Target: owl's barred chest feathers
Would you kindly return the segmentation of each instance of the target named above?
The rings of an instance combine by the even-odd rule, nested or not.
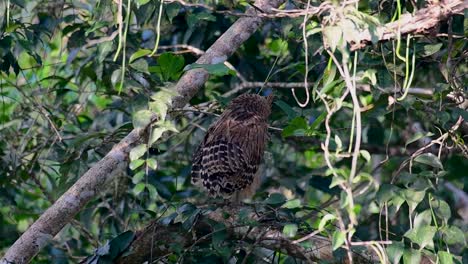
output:
[[[258,168],[261,162],[267,139],[268,119],[271,109],[272,96],[264,97],[253,94],[244,94],[234,99],[216,122],[210,126],[203,140],[193,155],[192,174],[192,183],[202,187],[212,196],[219,196],[239,200],[251,196],[260,183]]]

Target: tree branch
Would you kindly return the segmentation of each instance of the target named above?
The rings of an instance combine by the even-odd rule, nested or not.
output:
[[[101,160],[94,165],[68,190],[36,220],[8,250],[0,262],[1,264],[12,263],[27,263],[67,224],[71,221],[76,214],[90,201],[106,188],[106,183],[113,178],[115,174],[127,166],[129,151],[146,136],[146,128],[137,128],[132,131],[120,142]],[[224,62],[246,40],[258,29],[265,19],[258,17],[241,17],[196,61],[201,64],[212,64]],[[180,96],[176,97],[172,104],[173,108],[183,107],[198,91],[210,76],[204,69],[194,69],[185,73],[178,82],[176,88]],[[283,0],[256,0],[254,4],[265,12],[269,12],[273,8],[284,2]],[[247,13],[256,13],[254,9],[250,8]]]
[[[163,258],[171,253],[170,245],[175,243],[183,247],[186,251],[191,249],[199,243],[212,239],[212,235],[221,231],[226,232],[231,239],[247,242],[256,246],[284,253],[290,256],[310,262],[323,260],[336,262],[336,258],[333,254],[332,245],[329,239],[319,235],[308,237],[307,239],[313,247],[306,248],[287,237],[281,231],[282,226],[278,224],[277,220],[267,220],[261,221],[262,217],[252,213],[250,218],[258,220],[258,225],[252,228],[236,226],[239,208],[226,207],[221,210],[213,211],[205,215],[200,214],[196,222],[189,231],[181,232],[184,229],[180,223],[174,223],[165,225],[157,221],[153,221],[144,228],[136,233],[136,237],[130,247],[129,254],[119,258],[116,263],[126,263],[133,264],[142,263],[146,261],[150,263],[159,258]],[[215,229],[208,222],[221,223],[224,225],[225,229]],[[365,259],[378,259],[373,252],[369,251]],[[356,253],[353,257],[357,260],[364,258]],[[231,215],[226,219],[225,214]],[[387,244],[392,242],[385,241]]]
[[[369,30],[362,31],[356,39],[360,41],[359,43],[351,43],[352,45],[351,50],[356,50],[364,47],[373,40],[373,36],[377,35],[379,41],[392,39],[396,38],[399,34],[403,35],[408,34],[419,34],[423,33],[439,24],[442,21],[455,14],[462,14],[464,9],[467,8],[467,2],[462,0],[442,0],[440,1],[435,1],[427,7],[419,10],[414,16],[410,14],[402,15],[400,19],[377,28],[374,33]]]

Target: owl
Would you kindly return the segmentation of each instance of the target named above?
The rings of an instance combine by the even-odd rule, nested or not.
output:
[[[265,97],[254,94],[243,94],[232,100],[225,110],[216,122],[210,126],[204,138],[193,155],[191,178],[192,184],[202,187],[211,196],[229,199],[234,202],[239,202],[243,199],[251,197],[260,185],[260,176],[258,171],[268,137],[268,118],[270,114],[273,95]]]

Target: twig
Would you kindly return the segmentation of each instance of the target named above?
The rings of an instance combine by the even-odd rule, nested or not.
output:
[[[117,30],[113,32],[108,36],[104,37],[103,37],[96,39],[89,40],[82,48],[83,50],[91,47],[98,44],[105,42],[111,41],[115,39],[115,38],[119,33],[119,31]]]

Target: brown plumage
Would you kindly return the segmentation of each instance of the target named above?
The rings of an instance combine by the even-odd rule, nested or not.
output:
[[[270,115],[273,96],[264,97],[254,94],[243,94],[233,100],[215,123],[211,125],[202,141],[194,154],[191,175],[193,184],[203,187],[212,196],[219,196],[237,201],[252,196],[254,192],[260,183],[258,168],[262,158],[267,139],[268,117]]]

